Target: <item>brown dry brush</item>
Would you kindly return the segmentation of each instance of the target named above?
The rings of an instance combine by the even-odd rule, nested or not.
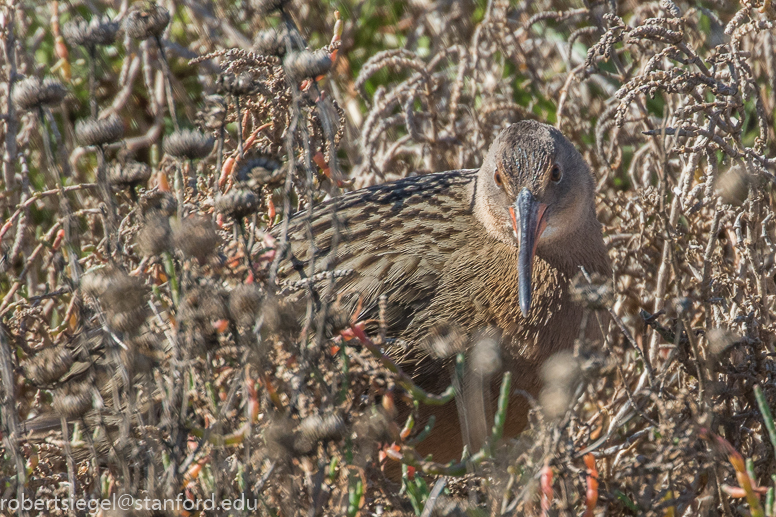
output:
[[[765,496],[776,466],[766,407],[774,407],[773,369],[774,226],[772,193],[776,94],[775,10],[769,1],[691,7],[670,1],[639,4],[489,1],[480,17],[468,3],[412,2],[391,30],[406,38],[405,46],[377,51],[355,71],[359,19],[338,20],[326,4],[264,0],[233,8],[230,2],[134,4],[126,11],[85,12],[68,5],[6,2],[2,9],[2,140],[0,356],[3,498],[107,497],[116,492],[151,496],[259,500],[258,513],[267,515],[400,513],[449,514],[727,515],[773,514]],[[363,337],[334,303],[322,308],[286,304],[284,294],[313,284],[275,286],[274,278],[288,214],[309,209],[328,195],[416,173],[478,166],[492,140],[505,123],[533,117],[557,124],[576,144],[598,175],[599,217],[606,227],[614,278],[576,278],[578,297],[591,308],[586,325],[605,325],[605,343],[583,342],[546,365],[546,389],[535,405],[530,429],[515,440],[503,440],[456,467],[435,465],[411,453],[424,431],[393,422],[393,396],[425,397],[379,353],[381,335]],[[385,476],[381,464],[401,458],[411,465],[401,486]],[[35,61],[43,42],[49,42],[50,64]]]

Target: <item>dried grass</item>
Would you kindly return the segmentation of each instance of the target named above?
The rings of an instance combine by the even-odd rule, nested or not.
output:
[[[58,24],[82,19],[82,8],[4,4],[1,106],[4,112],[0,244],[0,378],[2,382],[2,498],[103,497],[125,492],[138,496],[233,499],[257,497],[262,514],[614,515],[773,515],[776,434],[767,408],[776,406],[774,384],[774,117],[776,106],[776,12],[770,1],[688,7],[670,0],[644,3],[491,2],[478,7],[461,2],[387,2],[372,12],[355,2],[339,22],[327,3],[246,1],[240,11],[229,2],[164,2],[173,22],[156,23],[142,42],[123,33],[107,48],[101,40],[67,48]],[[334,305],[322,326],[312,311],[289,303],[283,295],[311,285],[274,286],[277,260],[288,236],[285,214],[308,209],[329,195],[417,173],[478,166],[499,129],[524,117],[553,122],[577,145],[596,174],[599,213],[614,266],[612,279],[575,278],[578,299],[592,307],[586,324],[605,323],[605,343],[581,342],[545,367],[545,387],[523,435],[501,441],[454,469],[427,462],[412,451],[423,430],[402,428],[393,421],[393,396],[426,397],[379,352],[380,336],[363,336]],[[216,139],[213,152],[160,154],[172,143],[170,124],[182,136]],[[108,181],[133,159],[151,165],[151,181],[111,187]],[[120,117],[125,131],[77,145],[75,121],[115,126]],[[152,5],[117,13],[97,3],[113,22],[159,13]],[[399,458],[407,464],[402,490],[380,467]],[[53,65],[68,95],[31,91],[54,83],[42,74]],[[253,47],[248,36],[273,25],[280,40]],[[373,25],[394,8],[402,18]],[[270,225],[281,225],[278,240],[265,233]]]

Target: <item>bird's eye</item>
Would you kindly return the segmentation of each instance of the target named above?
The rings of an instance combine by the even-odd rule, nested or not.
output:
[[[496,184],[499,188],[502,188],[503,186],[502,179],[500,173],[497,171],[494,175],[494,180]]]
[[[553,166],[550,172],[550,180],[556,183],[559,182],[562,178],[562,173],[558,165],[553,165]]]

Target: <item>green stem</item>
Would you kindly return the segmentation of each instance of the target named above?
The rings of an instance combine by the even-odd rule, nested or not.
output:
[[[754,389],[755,397],[759,408],[763,417],[764,423],[768,432],[769,438],[776,454],[776,426],[773,417],[762,390],[761,386],[755,384]]]
[[[174,264],[172,256],[169,252],[164,252],[163,257],[165,272],[167,276],[174,305],[179,307],[180,299],[179,285],[178,283]]]

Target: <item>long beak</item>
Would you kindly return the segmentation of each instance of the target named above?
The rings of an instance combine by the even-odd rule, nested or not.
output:
[[[544,215],[548,205],[539,203],[527,188],[523,188],[518,195],[514,205],[509,209],[512,219],[513,228],[519,237],[518,266],[519,292],[519,301],[522,314],[527,318],[530,311],[532,291],[532,265],[539,239],[546,226]]]

